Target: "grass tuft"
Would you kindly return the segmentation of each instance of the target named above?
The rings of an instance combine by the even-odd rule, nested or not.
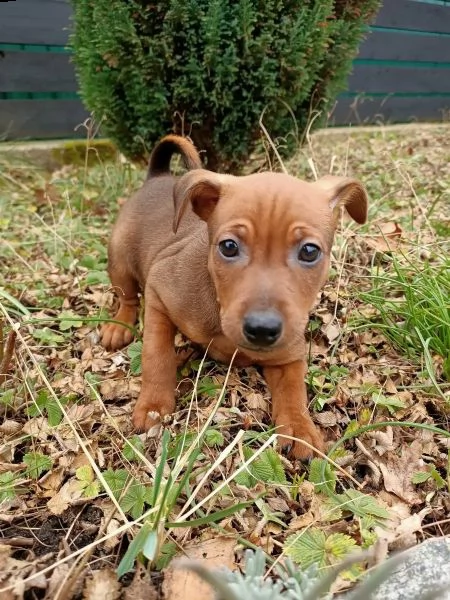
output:
[[[394,254],[385,265],[374,268],[374,272],[370,279],[371,289],[361,292],[360,297],[362,301],[374,307],[376,312],[374,316],[365,323],[365,327],[374,327],[380,330],[392,343],[397,350],[412,358],[423,357],[427,350],[442,358],[442,375],[450,382],[450,259],[446,256],[440,256],[436,262],[423,262],[400,256]]]

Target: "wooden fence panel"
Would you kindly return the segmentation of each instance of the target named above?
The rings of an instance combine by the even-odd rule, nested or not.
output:
[[[423,61],[450,62],[450,36],[431,34],[423,32],[411,32],[407,30],[395,30],[379,29],[374,27],[371,33],[361,45],[358,59],[402,61]],[[450,19],[450,8],[448,18]]]
[[[377,61],[370,64],[362,64],[356,63],[349,79],[349,89],[354,92],[364,92],[368,94],[384,94],[407,93],[421,95],[425,93],[450,93],[450,62],[446,65],[441,64],[441,68],[436,64],[432,63],[426,64],[413,63],[404,67],[404,62],[394,63]]]
[[[44,44],[49,45],[66,45],[70,26],[70,18],[72,10],[69,0],[17,0],[12,2],[2,2],[0,8],[0,43]]]
[[[432,2],[412,0],[385,0],[381,8],[376,21],[377,26],[392,28],[434,32],[443,33],[450,33],[450,20],[449,15],[450,3]]]
[[[73,69],[69,63],[69,55],[61,53],[15,52],[4,51],[4,55],[0,63],[0,92],[76,92],[78,87]]]

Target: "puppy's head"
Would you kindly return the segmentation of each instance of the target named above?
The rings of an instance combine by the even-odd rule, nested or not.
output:
[[[190,203],[194,212],[207,223],[210,243],[209,268],[217,292],[223,333],[242,351],[257,359],[295,359],[303,349],[305,327],[316,297],[327,276],[331,249],[339,212],[339,206],[344,205],[352,218],[359,223],[364,223],[367,217],[367,198],[365,190],[359,182],[350,178],[327,176],[314,183],[309,183],[284,174],[272,173],[261,173],[243,177],[216,174],[203,170],[196,170],[188,173],[178,180],[174,190],[175,208],[174,230]]]

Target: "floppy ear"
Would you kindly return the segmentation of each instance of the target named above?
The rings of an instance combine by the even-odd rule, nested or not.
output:
[[[193,211],[203,220],[207,222],[215,208],[220,196],[223,176],[203,169],[196,169],[185,174],[176,182],[173,193],[175,213],[173,223],[173,230],[175,234],[179,226],[180,221],[190,201]]]
[[[332,210],[338,206],[343,205],[352,219],[361,224],[365,223],[367,219],[368,199],[366,190],[359,181],[346,177],[328,175],[316,181],[314,185],[319,186],[329,193],[330,202],[329,205]]]

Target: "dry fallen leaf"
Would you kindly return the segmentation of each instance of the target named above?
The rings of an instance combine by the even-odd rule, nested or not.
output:
[[[17,549],[5,544],[0,544],[0,588],[3,589],[10,586],[14,589],[1,592],[0,596],[1,600],[23,600],[25,591],[31,587],[36,587],[42,589],[46,589],[47,583],[45,576],[41,575],[36,577],[30,582],[23,581],[31,575],[39,572],[39,566],[36,561],[21,560],[13,558],[12,554],[16,552]]]
[[[103,546],[109,551],[113,550],[120,542],[120,536],[113,535],[104,542]],[[120,524],[119,520],[112,518],[114,519],[109,520],[106,530],[106,535],[110,535],[114,533],[119,528]],[[103,524],[104,518],[102,521],[102,526]]]
[[[338,323],[336,322],[332,322],[327,325],[323,330],[327,338],[330,343],[337,339],[340,335],[341,329]]]
[[[369,247],[378,252],[390,252],[398,250],[400,247],[403,230],[397,222],[388,222],[383,224],[379,227],[380,233],[378,236],[367,236],[363,239]]]
[[[66,562],[55,567],[52,571],[48,581],[48,586],[45,598],[49,600],[52,600],[56,595],[61,586],[63,585],[70,572],[70,567]]]
[[[164,597],[173,600],[214,600],[214,592],[211,587],[192,572],[177,568],[171,564],[166,571],[163,587]],[[201,562],[208,568],[221,568],[225,567],[232,570],[236,567],[234,557],[234,549],[236,542],[234,538],[218,537],[202,542],[196,542],[186,545],[183,549],[186,557]]]
[[[131,585],[126,588],[123,593],[123,600],[159,600],[160,596],[151,581],[148,573],[145,569],[137,568]],[[176,598],[172,599],[176,600]]]
[[[40,487],[44,490],[43,497],[51,498],[55,495],[56,491],[60,488],[63,481],[66,475],[66,470],[62,467],[55,467],[44,476],[40,479]]]
[[[420,441],[416,440],[409,445],[402,445],[400,457],[393,452],[386,453],[377,463],[383,475],[384,486],[386,490],[395,494],[400,498],[412,505],[423,503],[423,496],[411,482],[412,475],[417,472],[423,470],[422,451],[422,445]]]
[[[47,502],[47,506],[50,512],[55,515],[60,515],[76,501],[82,497],[83,493],[80,483],[76,478],[72,478],[64,484],[62,488]]]
[[[83,600],[98,600],[101,598],[105,600],[116,600],[120,597],[121,585],[117,580],[117,576],[112,569],[104,568],[93,572],[90,578],[86,581],[83,592]]]

